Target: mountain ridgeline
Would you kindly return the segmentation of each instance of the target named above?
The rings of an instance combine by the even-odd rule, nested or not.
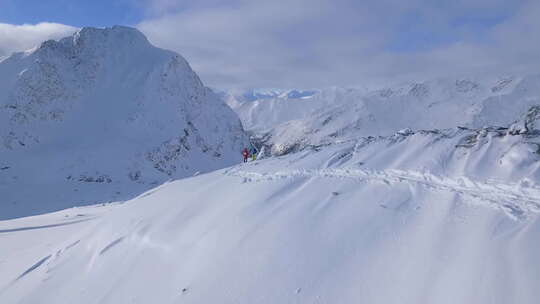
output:
[[[184,58],[173,52],[152,46],[143,34],[132,28],[116,26],[104,29],[83,28],[71,36],[58,41],[50,40],[31,50],[15,54],[0,60],[0,191],[3,195],[0,211],[0,219],[46,212],[75,205],[126,199],[170,179],[190,176],[197,172],[206,172],[238,162],[238,153],[249,141],[236,114],[209,89],[205,87]]]
[[[540,76],[535,75],[520,77],[503,77],[488,79],[439,79],[374,89],[342,88],[329,88],[320,90],[302,91],[312,93],[299,96],[284,91],[279,94],[267,94],[255,99],[245,98],[246,95],[253,96],[252,91],[243,92],[231,91],[224,95],[224,99],[239,115],[245,127],[252,135],[259,146],[264,147],[267,155],[280,155],[312,148],[373,136],[391,136],[398,131],[408,128],[414,130],[438,130],[462,127],[477,129],[486,127],[508,127],[521,118],[533,107],[540,104]]]

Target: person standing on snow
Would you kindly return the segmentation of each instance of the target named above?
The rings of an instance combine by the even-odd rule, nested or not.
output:
[[[246,148],[245,147],[242,153],[244,159],[244,163],[248,161],[249,153],[248,149]]]
[[[252,148],[251,153],[252,157],[252,161],[255,161],[257,158],[257,150],[254,148]]]

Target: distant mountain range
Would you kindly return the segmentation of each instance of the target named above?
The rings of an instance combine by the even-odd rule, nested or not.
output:
[[[222,97],[238,113],[246,130],[250,132],[255,138],[278,154],[282,151],[291,151],[290,147],[295,146],[293,152],[306,146],[318,146],[368,136],[388,136],[402,129],[427,130],[453,128],[459,126],[478,128],[485,126],[507,126],[519,119],[533,106],[540,104],[540,76],[533,75],[521,77],[505,77],[483,80],[459,79],[440,79],[422,82],[414,82],[402,85],[376,89],[341,88],[337,87],[309,91],[311,94],[291,95],[286,92],[297,92],[297,90],[287,91],[274,90],[275,94],[265,93],[263,98],[246,98],[259,90],[249,90],[245,92],[230,92]]]

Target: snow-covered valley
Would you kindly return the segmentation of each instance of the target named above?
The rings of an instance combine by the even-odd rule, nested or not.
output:
[[[179,55],[152,47],[139,33],[122,27],[103,30],[86,29],[58,42],[47,42],[34,51],[16,54],[0,62],[0,73],[13,81],[0,84],[10,94],[0,96],[2,133],[0,187],[0,303],[13,303],[422,303],[537,304],[540,280],[540,77],[531,76],[479,81],[439,80],[383,89],[261,90],[221,94],[235,113],[203,84]],[[76,87],[77,96],[51,93],[51,76],[39,76],[64,66],[59,83]],[[249,145],[246,128],[254,146],[261,149],[258,160],[240,164],[242,148]],[[114,50],[84,46],[80,37],[88,34],[93,46],[114,42]],[[123,44],[142,51],[120,60]],[[118,73],[105,70],[88,79],[86,72],[103,65]],[[33,69],[38,69],[36,84],[24,77]],[[78,63],[69,67],[60,55],[75,58]],[[140,57],[152,57],[141,66],[132,66]],[[78,80],[95,80],[82,86]]]

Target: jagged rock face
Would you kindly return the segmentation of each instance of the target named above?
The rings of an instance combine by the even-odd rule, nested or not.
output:
[[[143,34],[134,29],[122,27],[104,29],[84,28],[72,36],[58,41],[47,41],[36,49],[23,53],[17,53],[0,61],[0,150],[0,167],[9,169],[0,170],[0,186],[7,199],[1,209],[21,209],[32,197],[21,195],[22,187],[39,187],[47,184],[51,194],[47,199],[65,201],[52,209],[70,205],[69,199],[77,198],[76,204],[126,198],[156,184],[172,178],[178,178],[234,164],[239,160],[239,152],[248,142],[238,117],[212,91],[205,87],[186,61],[178,54],[151,46]],[[40,206],[35,206],[35,212],[50,211],[45,200]],[[76,196],[65,193],[78,192]]]

